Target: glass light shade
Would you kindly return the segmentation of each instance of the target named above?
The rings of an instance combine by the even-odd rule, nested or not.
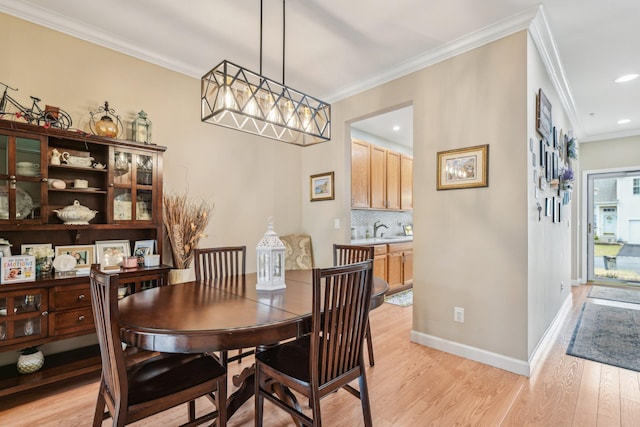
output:
[[[285,279],[285,247],[273,229],[272,221],[269,221],[268,229],[256,247],[257,253],[257,279],[256,290],[277,290],[286,288]]]
[[[100,120],[96,122],[95,127],[95,131],[97,135],[111,137],[116,137],[118,134],[118,126],[110,117],[105,115]]]
[[[331,140],[331,106],[327,103],[281,84],[225,60],[202,77],[201,82],[201,121],[231,128],[301,146],[307,146]]]
[[[140,111],[137,118],[132,122],[132,137],[134,141],[138,142],[147,143],[151,143],[152,123],[148,118],[146,113],[144,111]]]

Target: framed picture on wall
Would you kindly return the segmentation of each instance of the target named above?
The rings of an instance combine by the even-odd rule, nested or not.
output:
[[[488,187],[488,157],[489,145],[484,145],[444,151],[436,153],[438,157],[437,170],[437,190],[462,189],[460,188]]]
[[[551,112],[552,108],[551,104],[541,88],[540,87],[536,100],[536,129],[539,134],[543,136],[547,145],[551,145],[552,117]]]
[[[310,201],[334,200],[334,172],[328,172],[310,176]]]

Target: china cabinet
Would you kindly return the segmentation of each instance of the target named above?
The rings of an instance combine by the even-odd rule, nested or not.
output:
[[[20,254],[22,244],[50,244],[54,246],[91,245],[100,240],[127,240],[132,248],[136,240],[157,240],[157,253],[162,254],[162,158],[165,147],[109,138],[9,121],[0,120],[0,237],[10,242],[12,255]],[[0,285],[0,353],[15,351],[56,341],[95,333],[88,276],[50,274],[38,275],[35,281]],[[100,364],[96,345],[51,355],[45,354],[46,362],[42,369],[31,375],[18,375],[15,365],[0,366],[0,396],[79,375],[99,372]],[[138,292],[149,287],[166,285],[169,266],[162,265],[151,267],[139,267],[120,271],[124,294]],[[84,221],[71,221],[59,212],[68,212],[75,206],[81,206],[96,214]]]

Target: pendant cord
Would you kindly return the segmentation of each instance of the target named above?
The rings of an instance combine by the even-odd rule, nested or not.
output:
[[[285,84],[285,0],[283,0],[283,35],[282,40],[283,46],[282,51],[283,49],[282,59],[283,57],[282,76],[282,81],[283,87]]]
[[[259,61],[259,73],[262,77],[263,74],[262,72],[263,46],[263,0],[260,0],[260,40]]]

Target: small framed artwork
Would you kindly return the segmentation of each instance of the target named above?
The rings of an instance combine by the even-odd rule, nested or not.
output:
[[[554,197],[555,206],[554,215],[554,222],[559,223],[561,222],[562,218],[561,214],[562,204],[560,200],[559,199],[556,203],[555,200],[556,198]]]
[[[547,197],[546,199],[545,197],[545,216],[549,217],[552,216],[553,212],[552,213],[553,207],[553,202],[552,198]]]
[[[88,273],[92,263],[96,261],[95,254],[95,247],[92,245],[71,245],[67,246],[55,246],[55,256],[64,255],[71,255],[76,261],[74,269],[77,273]]]
[[[155,253],[155,246],[156,240],[145,240],[141,241],[135,241],[133,255],[139,258],[139,260],[146,255],[151,255]]]
[[[413,230],[412,225],[403,225],[403,231],[405,236],[413,236]]]
[[[325,173],[310,176],[310,201],[334,200],[335,196],[334,191],[334,172],[329,172]]]
[[[437,177],[437,190],[462,189],[460,188],[488,187],[488,158],[489,144],[465,148],[438,152]]]
[[[17,255],[13,256],[4,256],[0,258],[0,283],[4,284],[9,283],[31,281],[35,281],[36,276],[35,263],[35,257],[31,255]]]
[[[128,240],[109,240],[105,241],[96,241],[95,244],[97,258],[97,262],[101,264],[101,268],[118,266],[122,264],[124,257],[132,255],[131,254],[130,244]]]
[[[536,129],[540,135],[542,135],[545,139],[546,144],[549,145],[552,143],[551,137],[552,125],[552,116],[551,112],[552,108],[551,104],[541,88],[536,98]]]

